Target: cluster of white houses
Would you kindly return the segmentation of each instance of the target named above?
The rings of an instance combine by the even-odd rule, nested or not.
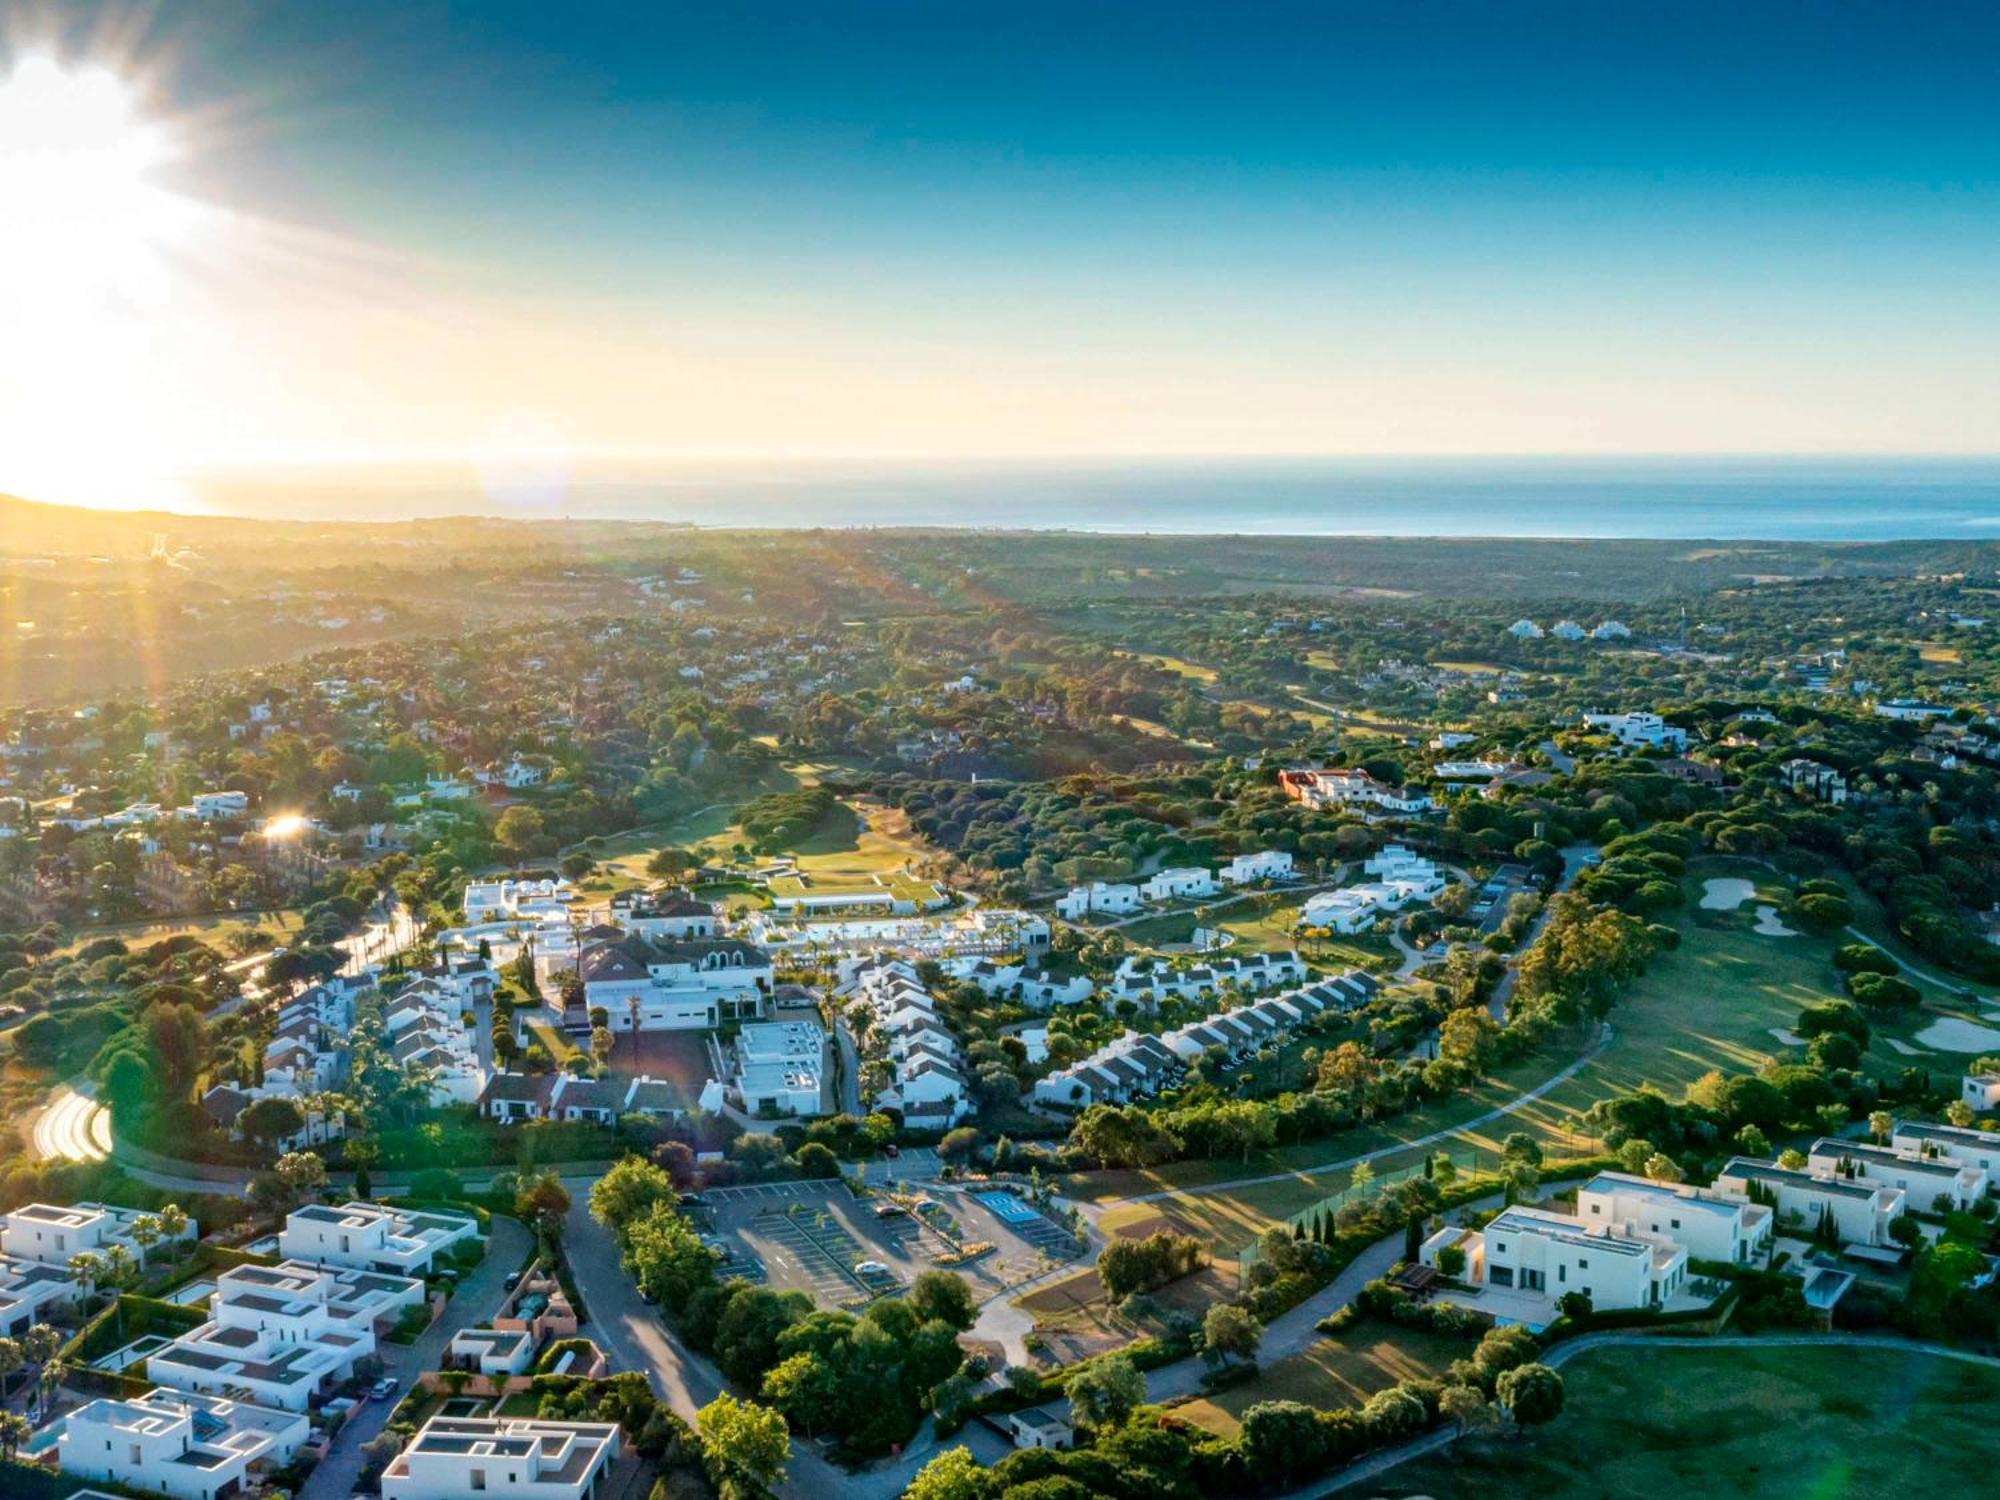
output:
[[[1238,856],[1214,872],[1202,867],[1166,868],[1138,883],[1093,882],[1071,888],[1054,906],[1061,917],[1074,921],[1093,914],[1119,915],[1183,900],[1202,900],[1221,894],[1225,887],[1240,887],[1261,882],[1291,880],[1295,875],[1295,858],[1287,851],[1267,850]]]
[[[1433,809],[1433,801],[1427,794],[1404,787],[1391,787],[1364,770],[1349,768],[1293,768],[1280,772],[1279,784],[1289,797],[1312,809],[1335,808],[1354,811],[1370,807],[1382,813],[1404,816],[1423,814]]]
[[[1307,969],[1296,952],[1278,953],[1267,952],[1213,959],[1183,967],[1135,955],[1124,958],[1105,991],[1111,1000],[1132,999],[1146,1006],[1171,997],[1195,997],[1219,994],[1232,987],[1250,993],[1304,980]]]
[[[971,1084],[956,1033],[937,1012],[936,1001],[919,979],[916,967],[906,959],[880,958],[842,965],[837,993],[847,996],[849,1014],[867,1017],[866,1042],[871,1074],[880,1069],[886,1079],[873,1095],[873,1108],[898,1111],[907,1125],[919,1128],[949,1129],[973,1109]]]
[[[205,1322],[145,1353],[144,1370],[156,1387],[141,1395],[90,1401],[40,1433],[26,1451],[82,1479],[192,1500],[226,1500],[250,1486],[256,1476],[290,1462],[311,1437],[308,1413],[353,1376],[359,1364],[377,1351],[377,1334],[427,1298],[423,1277],[450,1248],[478,1235],[475,1221],[453,1215],[400,1213],[360,1202],[335,1207],[309,1206],[290,1214],[280,1236],[281,1265],[239,1264],[216,1275]],[[89,1203],[65,1207],[33,1203],[0,1216],[0,1236],[10,1279],[76,1295],[68,1258],[121,1245],[144,1257],[132,1234],[138,1212]]]
[[[1357,1009],[1380,991],[1380,981],[1360,971],[1350,971],[1303,988],[1248,1002],[1160,1035],[1128,1031],[1085,1058],[1049,1074],[1034,1085],[1033,1098],[1039,1103],[1077,1111],[1095,1104],[1120,1104],[1151,1095],[1172,1083],[1192,1063],[1216,1051],[1232,1061],[1279,1040],[1310,1019]]]
[[[1503,1319],[1539,1326],[1552,1317],[1556,1299],[1570,1290],[1587,1294],[1598,1309],[1671,1308],[1686,1294],[1690,1259],[1748,1264],[1763,1259],[1779,1235],[1830,1239],[1863,1256],[1897,1254],[1893,1224],[1909,1209],[1946,1211],[1968,1207],[2000,1183],[2000,1133],[1922,1122],[1896,1123],[1887,1143],[1825,1137],[1813,1143],[1802,1166],[1739,1157],[1728,1160],[1708,1188],[1656,1182],[1616,1171],[1601,1173],[1580,1188],[1573,1213],[1514,1205],[1479,1230],[1443,1228],[1422,1246],[1421,1263],[1434,1268],[1456,1265],[1449,1274],[1468,1290],[1470,1303]]]
[[[1300,926],[1326,928],[1344,935],[1368,929],[1384,917],[1416,903],[1433,900],[1446,889],[1446,878],[1435,864],[1400,845],[1390,844],[1364,862],[1364,871],[1375,876],[1374,880],[1315,895],[1304,904],[1299,916]]]

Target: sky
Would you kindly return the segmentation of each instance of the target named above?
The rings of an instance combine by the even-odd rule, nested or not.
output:
[[[1250,3],[826,0],[645,5],[254,0],[48,7],[20,0],[0,11],[0,73],[33,56],[114,73],[159,149],[142,167],[148,212],[106,222],[122,258],[50,254],[0,293],[0,488],[103,503],[150,503],[167,476],[203,466],[452,459],[498,474],[618,457],[800,459],[1352,454],[1991,453],[2000,409],[1999,7],[1948,3]],[[0,223],[8,216],[7,136],[0,128]]]

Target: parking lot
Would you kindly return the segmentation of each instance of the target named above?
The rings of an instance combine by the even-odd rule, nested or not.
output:
[[[804,1290],[823,1306],[851,1304],[899,1292],[961,1245],[984,1242],[995,1248],[967,1262],[948,1267],[964,1276],[981,1298],[1070,1258],[1075,1247],[1058,1225],[1009,1199],[1000,1212],[972,1194],[920,1187],[909,1193],[914,1211],[902,1209],[885,1196],[857,1200],[843,1183],[787,1182],[710,1189],[705,1192],[707,1235],[727,1257],[721,1273],[765,1281],[774,1288]]]

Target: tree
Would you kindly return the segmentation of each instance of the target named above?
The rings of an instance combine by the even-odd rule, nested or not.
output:
[[[542,814],[534,808],[517,804],[503,811],[495,826],[494,837],[501,848],[513,857],[518,859],[543,851],[548,843]]]
[[[977,1321],[977,1308],[968,1285],[962,1275],[946,1270],[932,1269],[919,1273],[903,1297],[920,1322],[941,1321],[956,1332],[964,1333]]]
[[[782,1480],[789,1451],[789,1439],[784,1418],[772,1409],[736,1398],[725,1391],[696,1413],[696,1428],[703,1441],[704,1463],[709,1476],[725,1500],[753,1500],[769,1493]]]
[[[0,1412],[0,1455],[11,1462],[18,1448],[33,1435],[34,1427],[22,1414],[10,1412]]]
[[[1114,1354],[1096,1360],[1071,1377],[1068,1386],[1070,1409],[1074,1424],[1095,1433],[1120,1427],[1145,1398],[1145,1380],[1127,1356]]]
[[[0,1337],[0,1401],[8,1395],[7,1386],[13,1377],[25,1368],[27,1361],[25,1352],[20,1342],[12,1337]]]
[[[793,1157],[801,1177],[811,1180],[834,1179],[840,1177],[840,1168],[838,1159],[830,1147],[818,1141],[809,1141],[800,1145]]]
[[[903,1500],[987,1500],[992,1492],[992,1484],[985,1469],[974,1459],[969,1449],[959,1445],[942,1451],[917,1473],[903,1494]]]
[[[1969,1104],[1961,1099],[1951,1101],[1946,1107],[1944,1112],[1947,1122],[1956,1127],[1967,1128],[1971,1126],[1975,1118],[1975,1112]]]
[[[515,1209],[517,1216],[539,1233],[553,1238],[560,1236],[564,1219],[572,1204],[571,1195],[553,1171],[541,1171],[521,1180],[517,1187],[515,1198]]]
[[[1883,1110],[1869,1112],[1868,1123],[1871,1136],[1879,1144],[1887,1144],[1893,1130],[1893,1118],[1889,1111]]]
[[[1243,1308],[1229,1303],[1215,1303],[1208,1308],[1202,1327],[1202,1351],[1205,1359],[1217,1364],[1227,1364],[1232,1357],[1253,1362],[1264,1330],[1262,1324]]]
[[[588,1200],[589,1211],[593,1219],[618,1233],[659,1202],[675,1202],[675,1189],[669,1171],[633,1154],[620,1160],[591,1187]]]
[[[292,1152],[279,1157],[273,1164],[272,1173],[293,1202],[324,1188],[327,1182],[326,1164],[322,1158],[310,1152]]]
[[[304,1128],[305,1118],[297,1103],[290,1099],[278,1095],[254,1101],[242,1110],[236,1124],[246,1139],[261,1149],[267,1149],[273,1144],[298,1134]]]
[[[1657,1153],[1647,1159],[1643,1170],[1646,1177],[1652,1181],[1666,1183],[1678,1183],[1684,1180],[1684,1174],[1678,1164],[1670,1157],[1662,1153]]]
[[[1452,1385],[1446,1387],[1440,1395],[1438,1409],[1441,1417],[1454,1423],[1459,1433],[1463,1435],[1477,1428],[1489,1425],[1496,1420],[1496,1412],[1481,1390],[1472,1385]]]
[[[1544,1424],[1554,1419],[1563,1409],[1565,1392],[1562,1378],[1558,1372],[1544,1364],[1533,1362],[1509,1370],[1500,1376],[1497,1387],[1498,1401],[1518,1429]]]
[[[590,1053],[593,1061],[600,1072],[608,1065],[615,1047],[615,1038],[608,1026],[598,1025],[591,1029],[589,1040]]]
[[[959,1127],[946,1133],[938,1145],[938,1154],[941,1160],[960,1166],[969,1165],[976,1157],[983,1139],[979,1131],[971,1127]]]

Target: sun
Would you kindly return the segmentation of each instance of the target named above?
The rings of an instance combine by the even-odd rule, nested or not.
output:
[[[0,275],[18,298],[74,316],[76,302],[142,296],[159,257],[193,224],[192,206],[158,184],[154,175],[173,157],[168,131],[142,117],[132,87],[104,67],[66,68],[45,55],[23,59],[0,87],[0,223]]]
[[[121,507],[169,502],[174,496],[168,477],[179,465],[172,434],[156,414],[158,389],[153,376],[164,324],[186,282],[177,271],[209,227],[202,207],[162,182],[160,174],[178,155],[174,131],[147,116],[135,87],[106,66],[64,64],[45,54],[22,57],[0,81],[0,491],[46,499]]]

